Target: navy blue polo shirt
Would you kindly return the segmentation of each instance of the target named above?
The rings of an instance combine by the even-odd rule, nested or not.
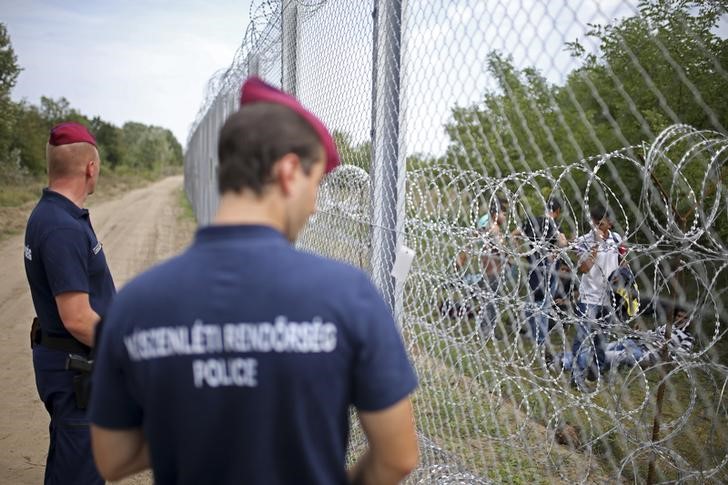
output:
[[[89,218],[88,210],[79,207],[63,195],[46,188],[40,200],[30,215],[26,228],[24,254],[25,268],[35,309],[43,332],[56,337],[67,337],[71,336],[62,323],[55,300],[56,295],[68,292],[88,292],[92,309],[100,315],[104,315],[115,293],[115,288],[101,244],[96,237]]]
[[[150,448],[155,484],[346,484],[345,464],[350,404],[365,412],[386,409],[411,393],[417,382],[389,309],[364,273],[348,265],[296,250],[279,232],[265,226],[210,226],[199,230],[194,244],[185,252],[134,279],[118,294],[105,320],[93,377],[89,420],[98,426],[115,429],[142,427]]]

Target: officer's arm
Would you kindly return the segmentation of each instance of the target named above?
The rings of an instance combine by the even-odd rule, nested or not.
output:
[[[408,397],[381,411],[369,412],[359,412],[359,420],[368,441],[368,449],[349,472],[349,479],[353,485],[387,485],[399,483],[416,467],[419,453],[411,403]]]
[[[66,292],[58,294],[55,298],[60,317],[64,326],[71,334],[75,338],[84,344],[91,347],[94,345],[94,333],[95,327],[101,317],[91,308],[88,293],[82,292]]]
[[[141,428],[121,429],[108,429],[92,424],[91,428],[92,449],[95,461],[100,474],[106,481],[115,481],[150,468],[149,449]]]

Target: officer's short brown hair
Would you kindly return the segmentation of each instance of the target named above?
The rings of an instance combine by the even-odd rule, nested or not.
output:
[[[271,103],[256,103],[245,105],[227,119],[221,130],[218,145],[218,189],[221,194],[232,191],[238,193],[248,189],[260,196],[266,185],[272,181],[272,168],[275,162],[287,154],[292,153],[298,155],[306,174],[314,162],[322,160],[323,150],[315,130],[299,115],[287,107]]]

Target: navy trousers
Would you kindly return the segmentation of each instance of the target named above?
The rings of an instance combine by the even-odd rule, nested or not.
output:
[[[100,476],[95,465],[91,451],[90,432],[85,410],[79,409],[76,404],[72,377],[78,373],[64,369],[68,353],[50,349],[37,345],[33,349],[33,361],[38,392],[51,418],[49,428],[50,442],[45,473],[44,485],[104,485],[104,481]]]

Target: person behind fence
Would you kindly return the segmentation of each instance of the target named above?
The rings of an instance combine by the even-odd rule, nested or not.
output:
[[[578,297],[578,281],[572,270],[572,263],[567,257],[561,257],[556,263],[558,277],[556,283],[553,295],[553,304],[552,311],[549,316],[549,332],[559,321],[562,325],[562,329],[565,330],[565,323],[571,320],[569,317],[573,315],[573,311],[574,303]]]
[[[648,368],[662,361],[662,350],[664,346],[667,325],[663,324],[654,330],[641,335],[636,334],[606,343],[604,348],[606,361],[611,369],[619,367],[631,367],[638,364],[643,368]],[[688,313],[684,308],[676,306],[673,311],[673,321],[668,348],[670,359],[683,359],[689,356],[694,350],[694,338],[689,332],[688,327],[691,323],[691,319]],[[562,369],[571,370],[574,363],[572,351],[556,354],[553,363],[554,370]]]
[[[562,213],[562,206],[560,200],[551,196],[546,203],[546,215],[534,217],[526,217],[520,228],[520,236],[526,239],[531,249],[526,257],[529,270],[528,276],[529,288],[529,294],[525,314],[532,338],[539,346],[548,340],[549,318],[549,311],[553,303],[553,296],[559,281],[559,259],[557,255],[557,249],[567,247],[566,237],[559,229],[558,221]]]
[[[614,314],[618,321],[626,323],[637,316],[640,308],[640,298],[636,278],[634,274],[624,258],[626,251],[623,245],[619,245],[620,255],[623,257],[621,265],[610,275],[609,282],[612,294],[612,304],[614,308]]]
[[[305,484],[332,483],[397,484],[417,465],[418,448],[410,397],[417,381],[390,310],[366,274],[356,268],[296,249],[291,245],[312,214],[321,178],[340,163],[332,137],[323,124],[294,98],[254,77],[242,86],[240,109],[227,119],[220,132],[218,146],[220,204],[211,225],[198,229],[194,243],[182,254],[133,279],[116,297],[100,333],[99,356],[95,364],[90,409],[94,453],[102,475],[113,481],[151,466],[157,484]],[[345,467],[351,405],[355,407],[368,444],[357,462],[347,472]]]
[[[609,370],[609,364],[605,358],[605,342],[604,331],[613,321],[612,294],[609,278],[621,265],[620,247],[623,239],[612,230],[613,218],[609,210],[601,205],[595,205],[590,212],[591,231],[576,240],[575,245],[578,257],[578,271],[582,274],[580,282],[577,310],[576,333],[571,350],[577,362],[572,369],[573,382],[580,385],[585,377],[596,378],[597,374]]]
[[[507,256],[504,251],[505,240],[503,231],[503,227],[506,222],[506,216],[508,208],[508,202],[505,198],[498,196],[491,201],[488,214],[483,216],[477,224],[485,230],[484,244],[480,256],[480,261],[483,275],[481,287],[487,292],[483,298],[483,305],[478,323],[478,330],[484,337],[488,337],[494,332],[498,319],[498,291],[501,285],[501,281],[505,274],[504,269],[508,262]]]
[[[458,252],[453,262],[454,272],[458,275],[454,285],[455,291],[448,295],[441,305],[442,314],[454,318],[459,316],[470,318],[474,317],[477,311],[474,301],[476,296],[483,286],[483,275],[479,255],[483,252],[484,238],[489,228],[490,216],[487,214],[477,220],[475,229],[470,230],[466,235],[466,242]]]
[[[672,359],[683,359],[689,356],[695,349],[695,340],[688,327],[694,322],[692,316],[684,307],[676,305],[673,309],[673,319],[669,343],[668,346],[669,354]],[[656,342],[650,349],[652,352],[652,358],[651,362],[659,362],[661,359],[661,350],[665,340],[667,324],[663,324],[655,330]]]
[[[36,315],[31,328],[31,343],[36,384],[39,395],[50,415],[49,436],[50,440],[44,478],[44,484],[104,484],[93,461],[85,401],[86,375],[73,369],[67,362],[87,361],[93,344],[95,327],[105,312],[115,293],[115,287],[102,246],[92,227],[88,210],[83,208],[88,196],[94,193],[99,178],[101,161],[94,136],[81,123],[65,122],[52,127],[46,149],[49,184],[29,217],[25,235],[24,260],[26,274]]]
[[[498,245],[503,243],[503,239],[501,226],[505,223],[505,211],[502,207],[507,207],[507,200],[499,196],[490,203],[489,211],[477,220],[475,229],[457,255],[454,261],[454,268],[459,277],[459,302],[451,296],[442,304],[442,312],[450,317],[463,316],[471,318],[478,314],[476,299],[488,301],[481,310],[486,317],[481,321],[486,322],[493,322],[495,318],[495,303],[491,301],[498,286],[499,271],[502,266],[499,256]],[[484,290],[488,291],[489,295],[481,295]],[[489,323],[483,323],[487,327]]]

